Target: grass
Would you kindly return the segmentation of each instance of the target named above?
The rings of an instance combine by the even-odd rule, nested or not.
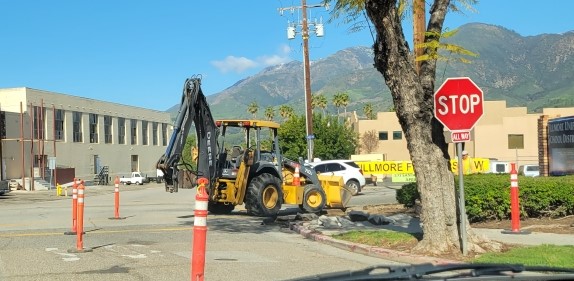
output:
[[[515,263],[533,266],[550,266],[574,268],[574,246],[541,245],[538,246],[516,247],[505,252],[495,253],[486,253],[472,261],[476,263]]]
[[[574,246],[541,245],[537,246],[516,246],[502,252],[493,252],[484,254],[474,259],[466,261],[476,263],[493,263],[522,264],[532,266],[548,266],[574,268]],[[352,231],[340,234],[334,235],[333,238],[367,245],[386,248],[401,251],[408,251],[417,244],[422,237],[420,233],[412,234],[408,233],[384,230],[378,230],[376,231]]]
[[[334,235],[333,238],[367,245],[381,247],[385,247],[401,245],[415,245],[420,237],[420,235],[401,232],[382,230],[376,231],[352,231],[340,234]]]

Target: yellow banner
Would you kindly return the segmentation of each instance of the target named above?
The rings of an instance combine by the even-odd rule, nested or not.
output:
[[[407,174],[414,174],[414,170],[411,161],[355,161],[357,165],[359,165],[363,172],[366,176],[373,175],[384,175]],[[487,173],[489,170],[489,159],[485,158],[471,158],[472,168],[472,173]],[[451,159],[451,169],[453,173],[458,173],[458,163],[457,159]]]
[[[489,172],[489,159],[485,158],[471,158],[470,161],[472,166],[471,167],[471,173],[485,173]],[[451,159],[451,171],[454,173],[458,174],[458,160],[456,157],[455,159]]]
[[[411,161],[356,161],[356,164],[360,166],[362,170],[365,175],[369,175],[371,174],[375,175],[402,174],[413,174],[414,170]]]

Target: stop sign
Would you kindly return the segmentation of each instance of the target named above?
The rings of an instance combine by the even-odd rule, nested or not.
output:
[[[460,77],[458,78],[448,78],[434,94],[434,115],[443,125],[451,131],[470,131],[483,114],[483,92],[469,77]]]

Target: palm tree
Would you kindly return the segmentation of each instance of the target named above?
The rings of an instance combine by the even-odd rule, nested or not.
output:
[[[341,106],[344,107],[344,117],[346,121],[347,115],[347,106],[349,105],[350,99],[348,94],[346,93],[341,93],[340,96],[341,94],[340,100],[341,98]]]
[[[367,103],[363,108],[363,110],[366,116],[369,120],[374,120],[375,118],[373,110],[373,107],[371,103]]]
[[[267,120],[272,121],[274,117],[275,113],[274,108],[270,106],[265,109],[265,116]]]
[[[324,117],[325,115],[325,110],[327,106],[327,98],[322,94],[318,94],[313,98],[312,102],[314,106],[314,107],[318,107],[322,109],[322,113]]]
[[[291,107],[287,105],[284,104],[279,107],[279,113],[281,117],[285,120],[293,116],[294,114],[294,109]]]
[[[342,107],[342,97],[341,93],[336,93],[333,97],[333,103],[334,105],[337,109],[337,119],[339,119],[340,111],[340,107]]]
[[[254,119],[256,119],[256,114],[259,108],[259,106],[255,100],[248,105],[248,107],[247,111],[252,114]]]

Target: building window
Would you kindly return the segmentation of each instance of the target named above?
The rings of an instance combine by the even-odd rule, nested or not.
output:
[[[143,121],[142,119],[142,145],[148,145],[148,121]]]
[[[402,138],[402,131],[393,131],[393,140],[401,140]]]
[[[118,144],[126,144],[125,138],[126,134],[126,122],[125,118],[119,117],[118,118]]]
[[[158,143],[158,124],[157,122],[153,122],[152,125],[152,145],[156,146]]]
[[[37,139],[44,139],[44,122],[45,116],[43,108],[38,106],[33,106],[33,124],[34,138]]]
[[[524,149],[524,135],[522,134],[509,134],[508,137],[508,149]]]
[[[131,119],[130,122],[131,141],[132,146],[133,145],[137,144],[137,120],[133,119]]]
[[[82,114],[83,113],[74,111],[73,114],[73,141],[76,142],[81,142],[83,141],[82,136]]]
[[[98,115],[96,114],[90,113],[89,115],[89,119],[90,139],[90,143],[98,143]]]
[[[55,114],[55,139],[58,140],[64,140],[65,133],[64,132],[65,129],[64,125],[65,115],[65,111],[61,109],[56,109]]]
[[[6,115],[4,111],[1,111],[0,114],[0,138],[5,139],[6,137]]]
[[[104,127],[105,143],[108,144],[112,143],[112,117],[110,116],[104,116]]]
[[[379,140],[388,140],[388,132],[386,131],[382,132],[379,132]]]
[[[167,124],[164,123],[162,126],[162,144],[163,146],[167,146]]]

